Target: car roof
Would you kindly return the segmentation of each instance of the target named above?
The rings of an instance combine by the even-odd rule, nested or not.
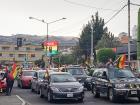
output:
[[[48,75],[59,74],[69,74],[71,73],[65,72],[52,72]]]
[[[21,70],[24,71],[30,71],[28,72],[34,71],[35,73],[35,70]]]
[[[36,72],[46,72],[46,70],[36,70]]]
[[[79,68],[83,69],[85,68],[81,67],[70,66],[65,68]]]

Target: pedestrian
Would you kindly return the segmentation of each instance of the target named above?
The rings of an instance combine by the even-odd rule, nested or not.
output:
[[[5,73],[2,79],[0,80],[4,80],[6,77],[6,85],[7,83],[6,90],[6,95],[11,95],[11,93],[13,86],[14,82],[14,78],[11,76],[10,72],[6,66],[6,68]]]
[[[110,58],[106,64],[107,69],[108,68],[110,68],[114,67],[114,64],[111,58]]]

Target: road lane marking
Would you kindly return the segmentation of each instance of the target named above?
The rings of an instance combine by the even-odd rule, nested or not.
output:
[[[24,98],[23,100],[20,96],[16,95],[17,98],[21,101],[22,101],[22,105],[26,105],[26,101],[25,103]]]

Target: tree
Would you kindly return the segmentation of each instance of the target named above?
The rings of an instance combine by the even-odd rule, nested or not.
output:
[[[105,48],[113,48],[119,46],[120,46],[121,43],[117,40],[111,32],[107,33],[106,33],[102,36],[101,40],[99,40],[96,46],[96,49]]]
[[[138,30],[137,34],[138,32],[137,37],[137,60],[139,60],[140,62],[140,10],[139,8],[138,17]]]
[[[66,55],[61,55],[60,60],[61,64],[76,64],[76,60],[73,54],[64,54]]]
[[[35,65],[36,65],[41,68],[44,68],[45,66],[45,62],[41,59],[35,61]]]
[[[97,54],[97,58],[98,62],[104,63],[104,64],[109,60],[107,59],[112,58],[114,61],[115,57],[115,52],[110,48],[103,48],[99,50]]]
[[[86,56],[86,59],[89,55],[90,57],[91,43],[91,27],[93,27],[93,42],[94,48],[93,50],[94,54],[94,58],[96,58],[95,53],[95,47],[97,43],[101,38],[103,35],[104,34],[107,32],[107,27],[103,26],[106,24],[104,24],[104,20],[101,18],[99,18],[98,13],[98,11],[95,15],[94,17],[92,14],[91,20],[84,26],[80,36],[79,45],[82,50],[82,54]]]

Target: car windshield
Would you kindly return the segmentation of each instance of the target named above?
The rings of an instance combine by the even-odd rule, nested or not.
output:
[[[130,70],[126,69],[120,69],[114,68],[116,69],[109,70],[109,78],[113,79],[116,78],[134,78],[135,76],[134,75]]]
[[[60,82],[75,82],[76,80],[72,75],[66,74],[52,74],[50,78],[51,78],[51,82],[55,82],[53,83]]]
[[[70,74],[75,75],[82,75],[86,74],[83,68],[69,68],[68,71]]]
[[[39,72],[39,78],[43,79],[43,78],[45,74],[45,72]]]
[[[34,71],[23,71],[22,75],[25,76],[33,76],[34,75]]]

